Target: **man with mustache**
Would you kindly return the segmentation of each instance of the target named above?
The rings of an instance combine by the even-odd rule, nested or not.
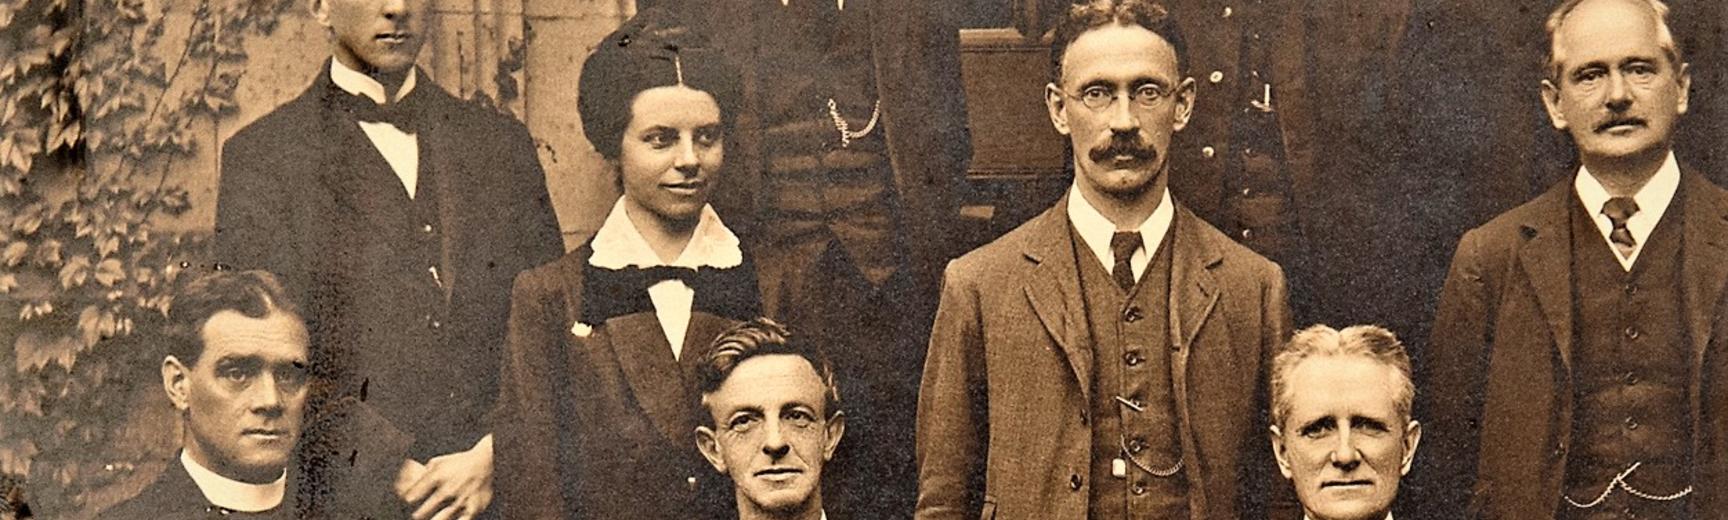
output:
[[[345,435],[341,449],[302,443],[303,425],[318,419],[305,413],[311,380],[309,337],[300,312],[273,275],[261,271],[235,272],[216,271],[188,284],[176,297],[166,327],[167,348],[160,367],[163,388],[182,421],[181,451],[156,481],[137,496],[103,512],[101,518],[177,520],[199,518],[239,518],[282,519],[318,517],[363,518],[394,518],[402,516],[400,502],[377,478],[393,476],[397,466],[349,466],[346,459],[349,451],[400,454],[408,442],[362,404],[342,407],[352,414],[339,422],[363,426],[366,435]],[[339,472],[321,474],[322,480],[308,481],[304,467],[339,464]]]
[[[505,339],[511,283],[516,273],[559,257],[562,242],[533,141],[523,125],[509,117],[451,96],[413,65],[432,25],[428,0],[311,0],[314,17],[328,29],[332,55],[304,93],[240,130],[223,147],[214,245],[216,261],[243,269],[264,269],[279,275],[288,291],[306,304],[315,366],[334,385],[314,391],[311,405],[343,398],[363,399],[415,440],[397,486],[402,498],[416,506],[415,518],[463,518],[487,509],[491,496],[492,440],[486,418],[496,397],[500,345]]]
[[[1720,518],[1728,508],[1728,451],[1721,442],[1728,434],[1728,393],[1716,387],[1728,381],[1728,360],[1720,351],[1728,309],[1721,301],[1728,271],[1728,194],[1673,158],[1671,140],[1681,115],[1687,111],[1690,74],[1667,20],[1668,7],[1659,0],[1567,0],[1552,12],[1545,27],[1552,41],[1541,96],[1551,123],[1571,136],[1582,166],[1550,191],[1466,234],[1459,243],[1439,304],[1423,386],[1436,392],[1425,401],[1430,437],[1438,446],[1419,478],[1435,480],[1423,490],[1449,490],[1428,495],[1436,509],[1468,504],[1470,518]]]
[[[1051,82],[1044,93],[1049,117],[1073,148],[1074,185],[1057,205],[1007,235],[949,264],[924,374],[916,429],[921,488],[915,518],[1260,518],[1268,514],[1269,488],[1278,479],[1265,445],[1266,369],[1290,330],[1283,270],[1225,236],[1172,199],[1167,188],[1170,137],[1186,125],[1196,96],[1194,80],[1183,75],[1184,46],[1173,19],[1161,5],[1145,0],[1094,0],[1073,4],[1054,32]]]

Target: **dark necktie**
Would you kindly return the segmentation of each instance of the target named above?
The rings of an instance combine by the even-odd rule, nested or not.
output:
[[[340,92],[335,96],[337,106],[350,114],[356,121],[389,124],[403,132],[411,134],[416,133],[415,120],[413,108],[414,93],[421,89],[415,89],[415,91],[394,102],[382,105],[378,104],[371,97]]]
[[[1110,246],[1114,259],[1114,265],[1111,271],[1112,277],[1116,284],[1125,291],[1131,291],[1136,283],[1136,279],[1133,273],[1131,261],[1134,254],[1142,245],[1142,237],[1138,231],[1114,232],[1111,241]]]
[[[1610,219],[1612,227],[1609,237],[1611,242],[1622,258],[1630,258],[1636,250],[1637,245],[1627,226],[1627,220],[1639,211],[1636,201],[1629,197],[1615,197],[1608,200],[1602,208],[1602,213]]]

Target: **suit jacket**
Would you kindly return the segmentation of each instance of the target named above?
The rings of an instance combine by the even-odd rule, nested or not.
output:
[[[177,459],[170,462],[163,472],[155,481],[136,496],[102,512],[97,518],[104,520],[156,519],[161,520],[210,520],[227,518],[206,499],[183,465]],[[290,485],[282,504],[266,513],[242,513],[240,518],[285,519],[296,518],[295,486]]]
[[[711,341],[737,321],[694,310],[680,358],[675,360],[654,312],[638,312],[607,319],[604,323],[581,324],[585,265],[592,251],[585,245],[557,261],[520,274],[513,289],[507,356],[503,362],[499,423],[495,439],[497,474],[509,476],[493,481],[504,518],[581,518],[708,519],[734,513],[730,484],[703,459],[696,448],[695,427],[705,422],[692,377],[684,366],[706,357]]]
[[[1065,200],[1009,234],[954,261],[947,270],[919,400],[917,439],[920,485],[916,518],[1086,518],[1088,493],[1084,480],[1091,468],[1091,417],[1093,363],[1093,354]],[[1177,211],[1170,305],[1172,372],[1180,437],[1194,518],[1244,518],[1265,515],[1270,483],[1282,485],[1266,440],[1266,367],[1290,329],[1282,269],[1232,241],[1179,205]]]
[[[872,20],[871,46],[874,58],[876,86],[882,111],[880,131],[885,132],[899,206],[895,222],[914,274],[934,286],[938,267],[960,252],[951,237],[958,208],[959,192],[972,154],[960,70],[958,12],[925,0],[853,0],[847,7],[868,9]],[[736,131],[728,136],[728,180],[713,202],[723,215],[739,215],[734,224],[748,241],[753,227],[773,222],[752,222],[762,201],[761,173],[767,167],[753,92],[774,87],[760,84],[749,67],[743,67],[747,98]],[[744,66],[759,46],[778,45],[773,28],[759,27],[757,10],[780,7],[778,0],[639,0],[640,9],[661,5],[679,14],[684,21],[711,38]]]
[[[1427,510],[1469,503],[1471,518],[1552,518],[1559,504],[1573,429],[1573,311],[1569,217],[1572,183],[1569,179],[1535,199],[1467,233],[1460,242],[1439,305],[1428,359],[1421,363],[1424,423],[1429,424],[1420,461],[1428,462],[1412,476],[1424,482],[1420,498],[1431,505]],[[1728,460],[1728,397],[1728,358],[1722,343],[1728,340],[1723,290],[1728,274],[1728,193],[1688,170],[1683,170],[1683,218],[1682,295],[1693,356],[1689,402],[1695,423],[1692,444],[1696,509],[1710,518],[1727,518]]]
[[[483,416],[495,400],[497,364],[508,311],[509,283],[518,272],[553,259],[562,252],[562,242],[533,143],[521,123],[446,94],[424,75],[410,97],[420,104],[418,137],[422,170],[435,169],[439,186],[436,204],[441,230],[436,279],[415,251],[427,237],[407,192],[380,153],[335,100],[351,95],[332,85],[327,68],[303,94],[240,130],[223,147],[215,242],[216,260],[241,269],[265,269],[278,274],[301,305],[314,338],[316,365],[343,384],[339,393],[363,397],[400,428],[416,436],[415,457],[420,459],[469,448],[486,430]]]

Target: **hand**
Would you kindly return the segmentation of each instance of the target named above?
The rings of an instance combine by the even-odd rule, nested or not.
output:
[[[410,505],[419,504],[411,516],[416,520],[469,520],[489,506],[492,494],[493,438],[488,434],[469,450],[432,458],[405,489],[401,483],[415,471],[409,466],[413,461],[406,461],[397,481],[397,490],[400,497]]]

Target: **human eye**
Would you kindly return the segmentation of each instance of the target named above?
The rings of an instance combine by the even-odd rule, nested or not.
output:
[[[1094,108],[1100,108],[1112,101],[1115,95],[1113,91],[1107,88],[1100,86],[1090,86],[1081,91],[1080,97],[1083,103]]]
[[[298,387],[304,384],[308,377],[306,365],[302,363],[296,362],[283,367],[277,371],[276,376],[280,385],[291,387]]]
[[[705,147],[711,147],[721,142],[723,138],[722,131],[716,126],[698,128],[694,133],[695,142],[699,145]]]
[[[1305,438],[1311,439],[1315,439],[1323,437],[1331,433],[1335,428],[1334,422],[1327,420],[1322,420],[1309,423],[1300,428],[1298,433]]]
[[[727,425],[727,429],[740,434],[747,433],[752,429],[760,422],[758,417],[752,414],[738,414],[728,421]]]
[[[1363,418],[1354,420],[1351,428],[1356,431],[1376,435],[1390,432],[1390,428],[1388,424],[1384,422],[1376,420]]]
[[[215,371],[218,378],[237,383],[243,383],[251,379],[258,371],[257,367],[253,364],[242,362],[225,362],[218,365]]]
[[[1147,83],[1136,88],[1133,93],[1133,98],[1135,102],[1143,106],[1150,106],[1155,104],[1165,96],[1167,91],[1163,86],[1153,83]]]
[[[657,149],[663,149],[668,148],[675,144],[678,138],[675,132],[668,129],[658,128],[649,131],[643,135],[642,140],[651,147]]]
[[[1576,71],[1573,75],[1573,81],[1578,84],[1586,86],[1591,86],[1595,84],[1605,76],[1606,71],[1599,67],[1589,67]]]
[[[1647,80],[1656,76],[1658,72],[1657,66],[1651,63],[1645,62],[1638,62],[1628,65],[1625,69],[1625,73],[1631,78],[1635,80]]]
[[[805,428],[810,426],[816,422],[815,415],[808,410],[800,409],[793,409],[786,412],[783,416],[782,420],[800,428]]]

